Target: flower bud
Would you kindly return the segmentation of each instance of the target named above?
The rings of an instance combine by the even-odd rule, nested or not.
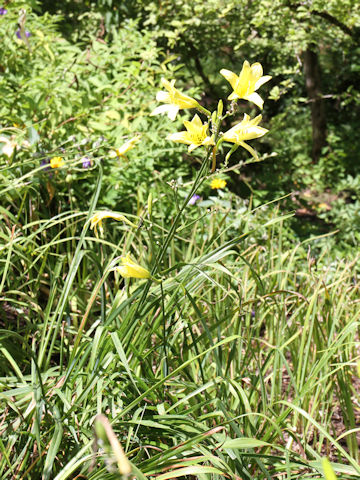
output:
[[[220,99],[218,103],[217,112],[217,116],[220,117],[222,116],[223,110],[223,103],[221,99]]]

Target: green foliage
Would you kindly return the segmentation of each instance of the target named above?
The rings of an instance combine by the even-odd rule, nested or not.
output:
[[[26,27],[32,34],[29,38],[29,47],[15,37],[17,17],[16,11],[9,10],[6,23],[1,24],[4,43],[0,59],[4,75],[1,80],[0,89],[3,100],[1,107],[2,124],[5,137],[27,146],[16,153],[24,165],[22,171],[23,175],[40,165],[40,161],[58,154],[66,160],[66,168],[51,181],[52,197],[69,193],[74,198],[90,197],[95,179],[93,170],[83,173],[81,158],[88,157],[93,164],[96,159],[102,159],[107,180],[102,197],[103,205],[128,205],[128,196],[140,183],[146,183],[155,170],[160,171],[162,176],[169,176],[174,169],[179,170],[177,150],[170,150],[164,138],[170,129],[170,122],[160,117],[150,118],[149,114],[154,106],[154,91],[163,75],[167,75],[166,64],[161,62],[161,53],[152,40],[150,32],[142,34],[136,30],[136,23],[128,22],[119,32],[113,31],[111,44],[94,39],[86,48],[71,44],[56,33],[57,18],[47,16],[39,17],[32,13],[27,14]],[[115,160],[109,157],[110,150],[120,146],[125,140],[139,132],[143,133],[136,155],[131,154],[129,159]],[[180,167],[179,174],[187,172],[186,165]],[[44,178],[44,172],[40,171],[37,176]]]

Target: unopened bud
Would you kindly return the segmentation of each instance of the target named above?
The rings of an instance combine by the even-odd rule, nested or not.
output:
[[[217,116],[220,117],[222,116],[223,110],[223,103],[221,99],[220,99],[218,103],[217,112]]]

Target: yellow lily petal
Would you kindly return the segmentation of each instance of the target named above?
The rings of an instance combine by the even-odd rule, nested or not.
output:
[[[252,64],[250,68],[250,81],[256,81],[261,78],[263,74],[263,70],[262,66],[259,62],[255,62],[257,63]]]
[[[180,143],[191,144],[191,139],[188,132],[184,131],[180,132],[178,132],[171,134],[166,137],[167,140],[169,140]]]
[[[250,80],[251,68],[249,62],[245,60],[241,71],[239,75],[235,90],[241,97],[242,99],[242,95],[241,92],[246,93],[247,90],[249,85]]]
[[[234,92],[232,92],[228,97],[229,100],[235,100],[241,98]]]
[[[209,136],[207,137],[206,137],[204,141],[203,140],[202,145],[207,145],[205,146],[211,145],[215,145],[214,141],[213,136]]]
[[[256,81],[255,86],[255,90],[256,90],[262,86],[264,84],[272,79],[272,76],[268,75],[269,76],[264,76],[260,78],[260,79]]]
[[[168,92],[160,91],[159,91],[156,96],[156,100],[160,102],[167,103],[171,103],[171,98]]]
[[[255,92],[245,96],[243,98],[254,103],[256,105],[261,109],[263,109],[263,104],[264,102],[260,96],[260,95]]]
[[[195,143],[191,144],[188,148],[188,152],[190,153],[201,145],[197,144],[193,144]]]
[[[238,76],[233,72],[229,70],[225,69],[221,69],[220,72],[220,73],[231,85],[234,90],[235,88],[235,86],[238,79]]]

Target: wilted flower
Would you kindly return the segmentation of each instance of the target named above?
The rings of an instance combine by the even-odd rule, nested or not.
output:
[[[154,115],[166,113],[171,120],[175,120],[177,114],[180,109],[196,108],[200,107],[199,106],[198,102],[194,99],[182,93],[174,87],[175,79],[170,82],[163,78],[161,80],[162,85],[166,88],[167,92],[161,91],[157,93],[156,100],[165,103],[165,105],[162,105],[154,109],[150,115]]]
[[[114,157],[116,156],[120,157],[124,157],[127,152],[134,148],[136,144],[140,141],[140,136],[136,136],[134,137],[133,137],[127,141],[120,147],[110,152],[110,156]]]
[[[199,195],[195,194],[190,198],[190,199],[188,203],[190,205],[194,205],[199,201],[201,197]]]
[[[207,135],[208,124],[203,125],[199,116],[196,114],[193,118],[191,122],[185,120],[183,123],[187,130],[171,134],[166,138],[175,142],[184,143],[189,145],[188,151],[190,152],[202,145],[214,145],[213,138]]]
[[[213,189],[221,189],[225,188],[226,184],[227,184],[226,180],[219,178],[215,178],[211,181],[210,186]]]
[[[102,236],[103,234],[103,230],[102,221],[106,218],[110,218],[114,219],[118,221],[123,221],[133,227],[137,227],[135,225],[123,215],[119,213],[107,210],[103,210],[105,211],[99,211],[94,213],[90,219],[90,229],[94,229],[94,232],[97,237],[97,227],[99,227],[100,233]]]
[[[0,15],[6,15],[8,11],[7,10],[6,8],[1,7],[0,10]]]
[[[90,161],[89,157],[85,156],[81,159],[82,161],[82,166],[85,170],[86,169],[91,167],[91,159]]]
[[[105,137],[101,136],[96,140],[96,141],[92,143],[92,148],[95,149],[99,148],[101,144],[105,141]],[[74,140],[75,142],[75,138],[74,136]]]
[[[21,34],[21,32],[19,28],[16,32],[16,34],[17,38],[21,40],[22,39]],[[25,37],[28,38],[32,35],[31,34],[28,30],[25,30],[24,33]]]
[[[10,138],[4,136],[0,136],[0,144],[4,144],[4,146],[2,148],[2,153],[10,158],[12,156],[15,149],[16,148],[18,149],[19,147],[17,143],[11,138],[9,139]]]
[[[129,253],[125,257],[121,257],[121,266],[115,267],[115,271],[119,272],[122,277],[127,278],[131,278],[146,279],[151,277],[150,272],[146,269],[137,264],[131,259]]]
[[[232,100],[243,98],[256,104],[259,108],[263,109],[263,100],[255,91],[261,86],[272,78],[271,76],[263,76],[263,70],[260,63],[255,63],[250,66],[249,61],[244,61],[243,67],[239,76],[227,69],[222,69],[220,72],[230,83],[234,91],[227,99]]]
[[[63,158],[58,156],[57,156],[50,158],[50,164],[51,168],[59,168],[63,166],[64,164]]]
[[[222,139],[227,141],[241,146],[250,152],[253,157],[258,161],[258,157],[254,149],[248,145],[245,141],[253,139],[258,138],[266,134],[268,130],[259,126],[258,125],[263,117],[259,115],[252,120],[249,115],[245,114],[242,121],[223,134]]]

